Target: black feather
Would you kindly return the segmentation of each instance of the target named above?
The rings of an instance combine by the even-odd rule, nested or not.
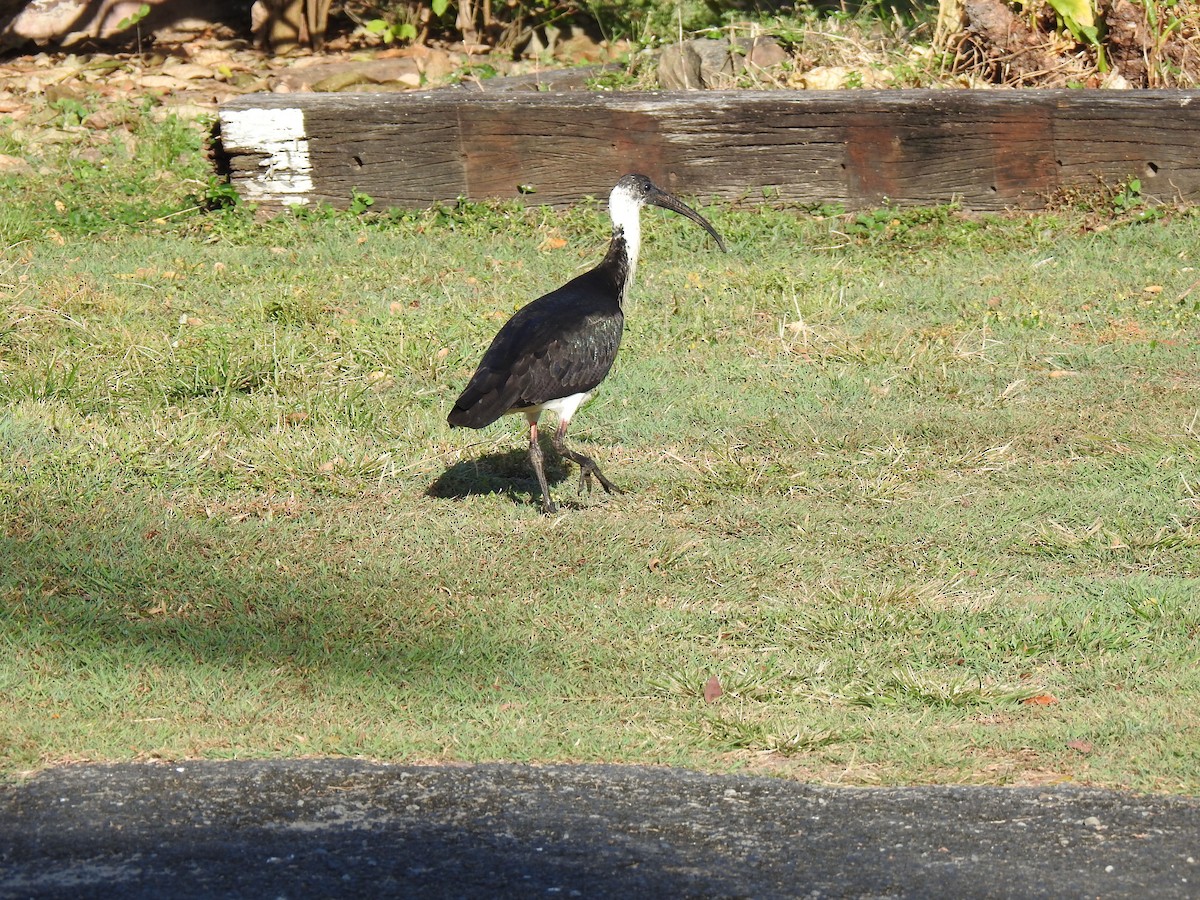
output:
[[[594,389],[606,376],[615,360],[623,331],[622,292],[627,281],[628,263],[623,236],[615,234],[602,264],[521,308],[498,332],[447,419],[452,426],[482,428],[511,411],[534,406]]]

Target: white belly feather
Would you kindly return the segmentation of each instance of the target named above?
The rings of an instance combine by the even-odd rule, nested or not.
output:
[[[534,422],[543,410],[547,410],[557,415],[559,421],[565,423],[570,422],[576,411],[592,396],[591,392],[581,392],[533,406],[510,410],[514,413],[524,413],[530,422]]]

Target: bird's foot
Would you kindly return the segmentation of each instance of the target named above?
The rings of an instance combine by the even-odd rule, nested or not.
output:
[[[622,491],[606,478],[594,462],[589,461],[589,463],[580,465],[581,474],[579,492],[582,496],[586,490],[589,495],[593,487],[592,478],[595,477],[606,493],[622,493]]]

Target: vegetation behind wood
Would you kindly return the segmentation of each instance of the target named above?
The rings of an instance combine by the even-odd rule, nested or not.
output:
[[[726,41],[726,61],[715,68],[726,77],[687,86],[883,87],[1003,85],[1029,87],[1187,87],[1200,80],[1200,13],[1195,0],[942,0],[941,4],[770,5],[644,0],[620,3],[579,0],[491,2],[487,0],[423,0],[382,2],[311,0],[258,0],[250,18],[215,0],[209,12],[242,38],[254,34],[260,45],[277,53],[310,52],[304,48],[400,50],[417,47],[453,48],[496,70],[522,58],[543,66],[620,61],[627,69],[620,87],[657,86],[643,52],[700,39]],[[77,16],[35,31],[45,45],[73,33],[77,47],[120,46],[142,52],[180,20],[185,4],[163,0],[150,4],[80,5]],[[0,45],[19,41],[12,32],[16,20],[41,8],[10,0],[0,11]],[[782,53],[744,65],[754,40],[767,36]]]

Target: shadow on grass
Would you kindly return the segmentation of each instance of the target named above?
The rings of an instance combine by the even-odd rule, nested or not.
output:
[[[541,503],[540,490],[526,449],[521,448],[499,453],[493,453],[456,463],[445,470],[426,490],[427,496],[442,499],[458,499],[479,495],[502,494],[519,504]],[[565,480],[569,474],[557,454],[547,443],[543,442],[545,473],[549,484],[553,486]]]
[[[334,547],[317,547],[303,522],[224,521],[179,517],[166,520],[149,505],[141,510],[108,510],[102,529],[80,521],[68,529],[32,527],[33,516],[14,518],[7,533],[0,527],[0,647],[8,640],[77,684],[74,673],[86,673],[101,697],[130,673],[147,666],[201,672],[198,683],[213,675],[208,669],[230,666],[250,683],[260,677],[267,685],[320,677],[337,683],[401,684],[411,695],[440,697],[453,690],[467,690],[496,667],[531,679],[544,668],[543,659],[531,657],[527,642],[511,635],[511,622],[497,623],[465,607],[452,616],[431,605],[428,570],[442,571],[445,555],[367,554],[362,561],[349,560]],[[24,685],[36,694],[50,688]],[[561,669],[567,662],[560,658],[551,664]]]

